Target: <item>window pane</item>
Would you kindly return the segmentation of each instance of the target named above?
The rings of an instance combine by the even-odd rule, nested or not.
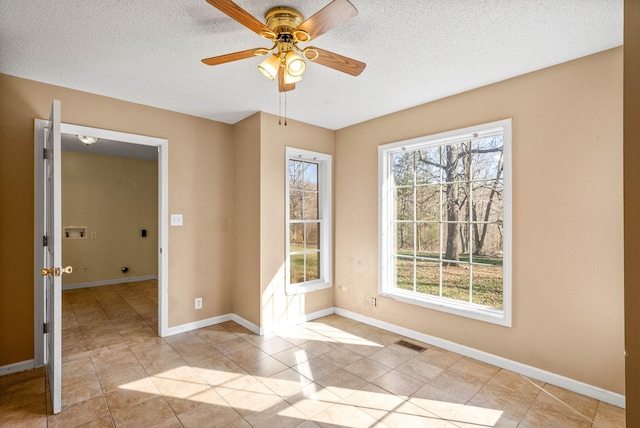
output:
[[[318,219],[318,191],[304,191],[304,200],[303,219]]]
[[[300,252],[304,251],[304,224],[297,223],[295,224],[290,224],[290,252]]]
[[[430,185],[428,186],[420,186],[416,187],[416,220],[421,221],[440,221],[440,185]]]
[[[396,189],[396,205],[395,220],[413,220],[414,210],[413,187],[402,187]]]
[[[289,186],[291,190],[295,189],[299,190],[303,188],[302,169],[302,163],[298,161],[294,160],[289,160]]]
[[[488,263],[502,265],[503,249],[503,224],[474,224],[473,245],[473,258],[474,262]]]
[[[443,297],[445,297],[461,301],[468,302],[470,285],[469,278],[469,265],[465,263],[458,263],[447,266],[443,266],[442,273],[442,279]]]
[[[422,293],[430,295],[439,296],[440,292],[440,262],[435,262],[420,260],[416,260],[416,291]]]
[[[443,146],[442,162],[443,168],[443,181],[449,183],[464,181],[468,180],[469,172],[468,173],[469,168],[468,164],[469,160],[469,143],[456,144]]]
[[[413,256],[414,242],[414,238],[413,223],[395,223],[396,250],[396,254],[409,255]]]
[[[503,309],[503,269],[500,262],[500,266],[473,265],[473,295],[472,299],[473,303],[487,306],[498,309]]]
[[[319,271],[318,267],[319,261],[319,253],[317,252],[306,253],[306,281],[311,281],[319,279]]]
[[[477,182],[473,184],[473,196],[474,216],[473,221],[488,222],[501,222],[503,219],[503,213],[504,209],[503,202],[503,196],[504,188],[503,183],[500,179],[498,182],[494,181],[487,181]]]
[[[302,218],[303,196],[303,192],[298,190],[290,190],[289,200],[290,208],[290,219],[297,220],[303,219]]]
[[[304,189],[308,191],[313,191],[318,190],[318,165],[314,163],[306,162],[302,162],[304,165],[304,172],[303,176],[304,180]]]
[[[455,262],[460,260],[464,260],[464,254],[469,252],[469,239],[467,223],[444,223],[442,226],[442,242],[443,260],[451,261]]]
[[[290,255],[290,283],[294,284],[295,283],[300,283],[305,281],[304,274],[304,254]]]
[[[413,291],[414,265],[413,259],[399,257],[395,257],[395,286],[402,289],[409,290]]]
[[[319,249],[320,223],[306,223],[306,250],[315,250]]]
[[[468,197],[469,191],[468,183],[448,183],[443,186],[443,221],[455,222],[462,221],[469,221],[469,211],[468,209],[469,201]]]
[[[472,168],[473,180],[492,180],[498,178],[502,178],[503,174],[503,160],[502,156],[503,150],[503,141],[502,137],[492,137],[474,141],[472,147]]]
[[[414,163],[414,153],[410,151],[406,152],[396,153],[391,155],[391,163],[393,167],[394,182],[396,186],[412,185],[414,182],[414,174],[415,170]]]
[[[440,183],[443,172],[441,157],[441,147],[432,147],[416,151],[416,184],[425,184]]]
[[[416,223],[416,246],[417,256],[438,259],[440,258],[440,223]]]

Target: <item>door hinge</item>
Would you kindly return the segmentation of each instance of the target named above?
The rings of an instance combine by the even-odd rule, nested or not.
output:
[[[48,159],[49,152],[48,149],[44,148],[43,151],[43,159]]]
[[[48,245],[48,236],[44,235],[46,236],[43,236],[43,247],[47,247]]]
[[[49,323],[43,323],[43,332],[44,334],[48,333],[48,329]]]

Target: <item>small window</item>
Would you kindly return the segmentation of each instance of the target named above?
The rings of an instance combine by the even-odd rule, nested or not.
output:
[[[286,237],[286,284],[288,293],[300,293],[331,287],[331,211],[331,155],[291,148],[286,148],[287,175],[286,188],[287,197],[286,216],[287,220]]]
[[[511,120],[498,122],[387,145],[379,147],[380,185],[380,294],[408,302],[481,320],[509,326],[511,322],[511,256],[510,252],[511,232]]]

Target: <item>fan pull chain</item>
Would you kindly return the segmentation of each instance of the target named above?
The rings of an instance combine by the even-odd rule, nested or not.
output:
[[[283,101],[282,103],[283,94],[284,92],[284,126],[287,126],[287,92],[285,91],[283,92],[279,92],[279,120],[278,124],[282,126],[282,107]]]

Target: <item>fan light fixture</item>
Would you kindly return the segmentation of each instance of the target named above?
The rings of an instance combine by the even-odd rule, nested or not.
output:
[[[305,57],[305,51],[297,46],[297,42],[305,42],[310,40],[310,35],[303,30],[293,30],[303,22],[303,16],[295,9],[284,7],[277,7],[269,10],[266,15],[266,25],[271,29],[273,33],[260,33],[263,37],[271,39],[274,43],[271,49],[259,48],[252,52],[257,56],[271,54],[258,67],[265,76],[271,80],[278,78],[278,74],[282,73],[281,85],[292,90],[294,84],[302,80],[302,76],[306,68],[306,64],[302,57],[295,52],[299,51]],[[315,49],[311,48],[315,55],[310,55],[307,59],[314,60],[317,56]]]
[[[90,145],[95,143],[99,140],[98,139],[97,137],[82,135],[77,135],[77,138],[82,142],[87,145]]]

